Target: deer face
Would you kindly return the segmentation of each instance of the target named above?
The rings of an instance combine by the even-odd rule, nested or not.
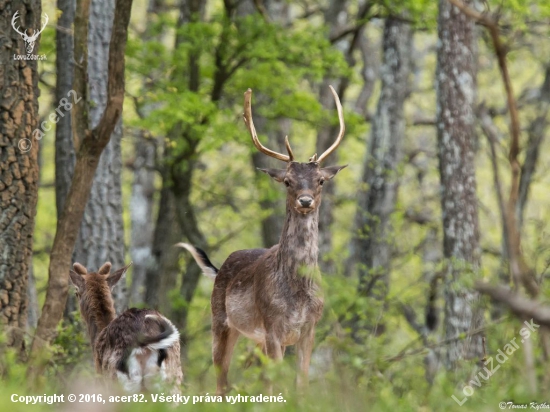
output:
[[[336,166],[321,168],[317,162],[301,163],[290,161],[286,169],[258,169],[269,175],[278,182],[284,183],[287,188],[287,204],[294,210],[301,214],[307,214],[317,209],[321,202],[321,198],[322,188],[325,182],[331,179],[341,170],[347,166]]]

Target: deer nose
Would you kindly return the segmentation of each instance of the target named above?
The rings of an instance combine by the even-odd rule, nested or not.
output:
[[[309,207],[312,205],[313,201],[313,200],[311,197],[307,196],[303,196],[298,199],[301,206],[304,207]]]

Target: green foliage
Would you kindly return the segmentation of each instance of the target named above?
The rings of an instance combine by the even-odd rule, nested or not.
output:
[[[349,70],[340,53],[331,47],[322,28],[313,30],[309,27],[303,29],[283,30],[277,25],[268,23],[254,15],[240,18],[233,22],[228,20],[225,15],[218,13],[213,15],[210,22],[196,22],[183,25],[177,32],[184,40],[175,51],[161,41],[145,40],[137,37],[130,40],[128,50],[129,59],[128,72],[132,75],[153,76],[157,79],[154,90],[146,89],[137,99],[139,105],[146,105],[154,107],[146,116],[135,124],[161,135],[170,135],[170,131],[178,124],[185,124],[187,132],[199,139],[203,150],[212,150],[224,143],[248,139],[234,121],[237,112],[242,110],[242,100],[234,101],[235,96],[241,96],[246,89],[261,90],[261,101],[256,105],[259,114],[269,119],[281,117],[298,119],[311,123],[319,122],[324,115],[315,95],[303,89],[304,80],[319,81],[324,75],[335,76],[345,74]],[[199,83],[191,90],[189,86],[190,62],[195,62],[200,66]],[[172,145],[175,155],[181,150],[186,150],[186,143],[176,136]],[[222,87],[225,93],[220,101],[213,93],[216,86]],[[172,26],[176,23],[165,17],[161,22]]]
[[[50,371],[53,375],[70,375],[74,373],[80,373],[84,371],[86,376],[90,373],[90,369],[92,357],[92,353],[86,329],[80,315],[79,310],[71,314],[72,319],[64,319],[58,327],[57,334],[52,346],[53,354]]]

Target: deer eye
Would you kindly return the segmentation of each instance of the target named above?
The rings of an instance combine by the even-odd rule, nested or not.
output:
[[[289,179],[285,178],[284,181],[284,183],[286,187],[290,187],[290,183]]]
[[[319,182],[319,183],[322,187],[325,181],[324,177],[323,179],[322,177]]]

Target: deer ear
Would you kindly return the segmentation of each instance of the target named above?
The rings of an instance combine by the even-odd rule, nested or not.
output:
[[[108,275],[110,272],[112,266],[110,262],[107,262],[103,265],[102,265],[98,272],[98,274],[103,275]]]
[[[74,271],[79,274],[82,275],[83,275],[87,274],[87,270],[84,266],[77,262],[76,261],[73,265]]]
[[[272,177],[272,178],[278,182],[282,182],[284,179],[286,175],[287,171],[286,169],[262,169],[258,168],[258,170],[267,174]]]
[[[324,168],[320,169],[320,171],[322,175],[325,180],[329,180],[333,178],[338,172],[348,166],[349,165],[345,165],[341,166],[331,166]]]
[[[83,276],[79,274],[72,270],[70,270],[69,274],[71,283],[76,287],[77,291],[78,292],[82,291],[84,287],[84,281]]]
[[[128,269],[133,263],[134,262],[129,262],[131,263],[111,274],[107,277],[107,281],[110,288],[113,289],[116,284],[121,280]]]

